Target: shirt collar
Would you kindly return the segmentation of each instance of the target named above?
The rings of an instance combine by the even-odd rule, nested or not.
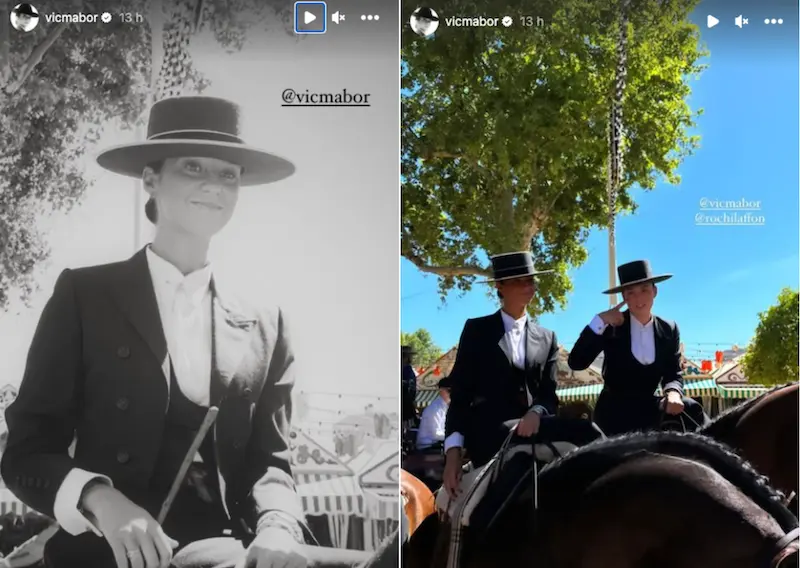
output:
[[[630,319],[632,327],[636,328],[638,330],[643,331],[648,330],[653,328],[654,316],[651,315],[650,320],[646,324],[642,324],[638,319],[631,315]]]
[[[516,320],[511,316],[502,310],[500,311],[506,332],[510,331],[513,329],[520,329],[524,326],[527,321],[527,314],[525,314],[520,318]]]
[[[174,294],[180,289],[186,292],[190,299],[194,302],[200,301],[209,291],[212,272],[210,264],[206,264],[203,268],[184,276],[181,271],[171,263],[159,256],[148,245],[146,252],[148,264],[154,284],[162,289],[166,289]]]

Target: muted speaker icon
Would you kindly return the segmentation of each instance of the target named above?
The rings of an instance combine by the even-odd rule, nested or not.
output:
[[[337,24],[341,22],[345,21],[345,15],[341,14],[337,11],[332,14],[332,21]]]
[[[743,18],[743,17],[744,16],[740,15],[735,18],[735,25],[740,28],[744,27],[742,26],[744,25],[748,25],[749,23],[747,18]]]

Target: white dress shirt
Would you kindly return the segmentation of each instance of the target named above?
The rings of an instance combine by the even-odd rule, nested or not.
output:
[[[519,369],[524,370],[526,362],[526,349],[527,343],[524,339],[526,335],[528,318],[527,313],[520,318],[515,319],[504,311],[500,311],[505,331],[505,339],[511,348],[512,364]],[[464,443],[463,433],[453,432],[445,439],[445,452],[454,447],[463,447]],[[546,408],[537,405],[531,409],[541,414],[545,414]],[[532,395],[526,386],[526,392],[529,406],[532,402]]]
[[[445,440],[445,425],[447,412],[449,405],[441,396],[439,396],[422,412],[417,437],[417,447],[422,448],[428,447]]]
[[[631,328],[631,347],[632,353],[636,360],[643,365],[649,365],[655,362],[654,320],[652,316],[649,321],[645,324],[640,323],[635,317],[630,316]],[[597,315],[592,320],[589,326],[595,334],[601,335],[605,331],[607,324]]]
[[[203,406],[209,406],[211,371],[212,334],[210,279],[212,270],[209,265],[185,276],[172,264],[155,254],[148,245],[146,255],[169,355],[164,370],[166,384],[170,386],[170,363],[174,368],[175,378],[182,393],[194,403]],[[78,509],[80,498],[86,484],[93,480],[101,480],[108,484],[113,485],[109,477],[74,467],[66,476],[56,495],[54,507],[54,516],[63,529],[70,534],[77,535],[90,530],[101,536],[99,532]],[[197,455],[194,461],[202,461]]]

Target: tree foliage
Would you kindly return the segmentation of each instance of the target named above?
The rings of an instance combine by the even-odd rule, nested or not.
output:
[[[414,364],[415,368],[427,368],[442,356],[442,351],[440,347],[435,344],[429,332],[425,328],[421,328],[412,333],[401,333],[401,345],[407,345],[412,347],[416,353],[414,360]]]
[[[798,329],[800,329],[800,302],[797,291],[786,288],[779,294],[777,302],[766,311],[759,314],[759,322],[754,339],[742,359],[742,369],[749,382],[756,384],[771,385],[778,385],[798,380]]]
[[[90,185],[79,165],[80,160],[99,138],[105,126],[113,122],[126,129],[137,127],[149,100],[152,62],[151,33],[161,34],[163,30],[151,30],[147,23],[151,3],[145,0],[122,0],[114,3],[114,13],[137,12],[145,16],[145,23],[122,23],[115,18],[110,24],[47,24],[42,16],[40,25],[29,33],[20,33],[10,28],[8,15],[15,2],[0,0],[0,97],[0,270],[0,308],[6,307],[13,292],[26,300],[34,288],[33,271],[49,254],[47,239],[38,227],[37,219],[54,211],[66,212],[80,200]],[[292,7],[282,2],[250,0],[202,0],[204,18],[198,31],[212,34],[222,49],[233,52],[242,48],[249,33],[276,28],[288,29]],[[63,12],[101,13],[104,5],[98,2],[64,0],[58,7]],[[187,92],[201,92],[207,83],[190,65]],[[178,0],[158,0],[167,16]]]
[[[607,227],[606,165],[608,154],[607,130],[616,61],[618,0],[444,0],[435,6],[441,20],[457,15],[514,16],[513,27],[451,27],[442,21],[433,39],[420,38],[407,26],[403,30],[402,183],[402,255],[423,271],[438,275],[443,296],[451,289],[469,290],[477,275],[487,274],[479,255],[531,249],[539,266],[557,270],[556,274],[541,279],[533,316],[563,304],[571,286],[566,270],[587,260],[584,244],[590,227]],[[630,212],[636,207],[629,191],[634,185],[651,191],[659,178],[678,184],[677,167],[695,148],[698,140],[689,134],[695,115],[687,103],[689,78],[702,72],[698,28],[687,20],[697,0],[630,0],[627,85],[624,103],[624,171],[617,211]],[[416,6],[409,0],[403,0],[404,13],[411,13]],[[524,26],[520,16],[534,16],[534,26]],[[544,19],[545,26],[535,26],[536,15]]]

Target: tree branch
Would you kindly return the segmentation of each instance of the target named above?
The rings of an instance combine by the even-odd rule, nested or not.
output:
[[[64,31],[69,24],[64,22],[58,24],[48,36],[38,45],[33,50],[24,64],[22,72],[17,80],[9,85],[5,90],[8,95],[13,95],[22,87],[35,68],[40,62],[47,51]]]
[[[419,257],[411,253],[403,253],[402,256],[414,264],[420,271],[445,277],[474,276],[490,276],[492,272],[476,265],[468,264],[460,266],[435,266],[429,265]]]

